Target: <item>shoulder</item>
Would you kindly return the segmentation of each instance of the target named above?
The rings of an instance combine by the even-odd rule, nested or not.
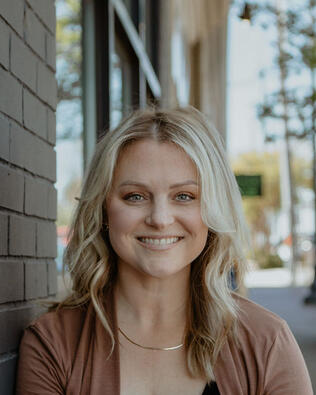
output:
[[[72,332],[75,328],[80,328],[84,321],[88,313],[91,309],[88,303],[87,305],[74,307],[72,308],[64,307],[57,310],[45,313],[31,322],[26,329],[31,329],[40,332],[44,334],[64,335],[70,331]]]
[[[43,393],[62,393],[71,374],[73,360],[74,360],[80,339],[81,333],[89,308],[77,307],[78,308],[68,309],[64,308],[57,311],[46,313],[37,318],[26,327],[21,342],[19,352],[18,375],[18,381],[17,394],[23,394],[34,393],[34,388],[39,389],[40,387]],[[40,383],[38,377],[42,377]]]
[[[303,394],[312,394],[312,390],[309,375],[302,354],[292,333],[285,320],[268,310],[245,298],[235,295],[234,297],[239,309],[238,320],[238,329],[239,351],[246,366],[246,370],[249,377],[249,382],[256,383],[262,388],[264,393],[270,394],[274,393],[290,395]]]
[[[237,318],[238,328],[238,338],[241,344],[242,348],[248,349],[249,345],[256,352],[268,351],[279,337],[290,336],[292,335],[286,321],[277,315],[250,300],[236,294],[233,295],[238,308]]]
[[[258,342],[258,336],[262,336],[273,341],[279,333],[281,331],[288,327],[286,321],[274,313],[255,303],[250,300],[236,294],[234,294],[234,298],[238,308],[238,326],[242,332],[248,333],[248,336],[254,335]]]
[[[56,311],[49,312],[45,313],[33,321],[25,328],[21,346],[28,344],[38,349],[44,349],[52,355],[58,356],[58,359],[62,358],[72,360],[76,352],[77,347],[85,332],[84,328],[93,327],[93,321],[95,316],[92,304],[88,303],[87,305],[70,308],[62,308]]]

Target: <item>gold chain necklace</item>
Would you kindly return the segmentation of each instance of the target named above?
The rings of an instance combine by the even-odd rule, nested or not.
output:
[[[161,348],[155,347],[144,346],[139,344],[135,342],[131,339],[124,333],[120,327],[118,327],[119,332],[124,336],[126,340],[127,340],[134,345],[139,347],[143,349],[159,351],[170,351],[179,349],[185,344],[183,343],[182,343],[176,346],[170,347]]]

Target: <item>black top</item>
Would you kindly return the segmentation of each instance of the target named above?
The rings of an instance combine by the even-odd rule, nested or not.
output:
[[[212,382],[211,384],[207,384],[204,390],[202,395],[220,395],[220,393],[217,386],[216,382]]]

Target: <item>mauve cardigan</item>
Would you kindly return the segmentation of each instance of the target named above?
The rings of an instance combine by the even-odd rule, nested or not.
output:
[[[79,395],[120,395],[119,360],[119,347],[115,347],[111,357],[107,359],[111,345],[110,340],[90,303],[86,308],[64,309],[58,312],[46,313],[26,328],[20,347],[17,380],[17,395],[41,395],[56,394]],[[236,299],[240,308],[239,317],[239,346],[228,340],[222,349],[215,367],[216,381],[221,395],[313,395],[310,379],[300,350],[290,330],[284,320],[252,302],[236,295]],[[110,306],[107,312],[110,318],[112,327],[117,337],[114,309]]]

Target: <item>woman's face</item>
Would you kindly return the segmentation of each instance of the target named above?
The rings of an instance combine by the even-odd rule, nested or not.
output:
[[[208,228],[202,221],[200,206],[200,195],[197,170],[188,155],[173,143],[157,142],[151,139],[144,139],[128,146],[120,155],[114,176],[112,189],[106,201],[106,208],[108,217],[109,235],[112,246],[118,257],[119,271],[126,265],[138,272],[156,278],[165,278],[176,274],[183,270],[189,270],[190,264],[202,251],[206,243]]]

